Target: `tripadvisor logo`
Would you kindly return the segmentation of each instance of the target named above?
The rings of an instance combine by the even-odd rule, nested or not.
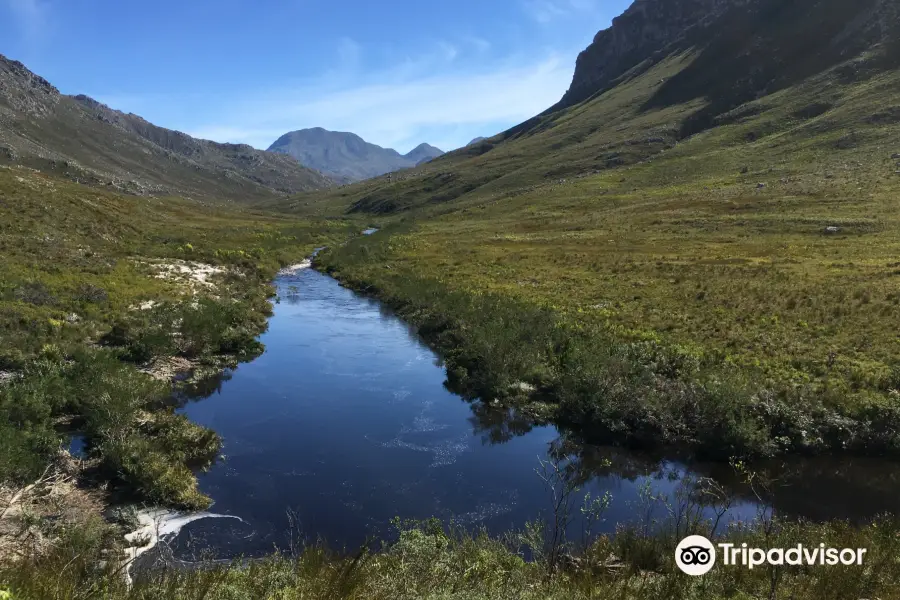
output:
[[[826,548],[824,543],[812,548],[806,547],[801,544],[788,548],[775,548],[765,549],[748,547],[748,544],[719,543],[715,546],[704,536],[692,535],[681,540],[675,551],[675,561],[680,570],[689,575],[698,576],[709,572],[716,563],[717,546],[720,552],[723,566],[743,566],[750,569],[763,565],[807,565],[811,566],[862,565],[867,549],[861,548]]]
[[[676,549],[675,556],[677,566],[684,572],[690,575],[697,576],[705,574],[714,566],[716,558],[716,554],[714,546],[707,538],[697,535],[693,535],[685,538],[679,543]]]

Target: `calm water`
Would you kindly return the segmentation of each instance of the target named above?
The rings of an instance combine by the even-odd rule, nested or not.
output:
[[[469,404],[443,388],[444,374],[434,355],[405,324],[375,303],[343,288],[328,277],[307,268],[277,281],[279,301],[264,340],[266,353],[203,391],[203,398],[188,402],[182,410],[192,419],[221,433],[225,458],[200,477],[200,488],[216,501],[211,511],[242,519],[203,519],[187,525],[171,544],[179,558],[253,556],[288,547],[295,538],[324,539],[333,547],[356,547],[369,536],[382,537],[390,532],[390,519],[439,517],[501,533],[537,517],[550,508],[549,491],[534,471],[553,449],[573,450],[572,475],[595,495],[609,492],[613,499],[602,528],[612,530],[617,522],[633,520],[639,510],[639,488],[649,485],[655,492],[675,497],[687,468],[680,463],[608,448],[569,445],[553,426],[535,427],[515,412]],[[774,504],[784,511],[814,517],[862,517],[897,508],[899,484],[894,469],[874,461],[837,464],[826,462],[771,466],[782,479]],[[732,519],[752,519],[757,510],[749,490],[731,484],[728,468],[692,465],[695,475],[716,477],[739,496],[729,514]]]

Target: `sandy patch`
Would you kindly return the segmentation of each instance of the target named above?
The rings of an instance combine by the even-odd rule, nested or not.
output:
[[[190,372],[196,368],[198,363],[182,357],[157,357],[148,364],[138,368],[142,372],[148,374],[155,379],[162,381],[172,381],[177,375]]]
[[[153,300],[147,300],[139,304],[133,305],[128,308],[131,310],[138,310],[143,311],[150,310],[157,306],[158,302]]]
[[[178,260],[170,262],[157,263],[152,266],[157,270],[156,278],[205,287],[213,287],[213,283],[209,281],[212,276],[225,273],[226,269],[205,263]]]

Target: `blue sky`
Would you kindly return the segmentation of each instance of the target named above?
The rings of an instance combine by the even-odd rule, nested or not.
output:
[[[569,86],[577,53],[630,4],[631,0],[95,0],[0,0],[0,53],[20,61],[68,94],[85,93],[117,109],[138,114],[154,123],[215,141],[244,142],[263,149],[286,131],[315,126],[356,133],[372,142],[405,152],[424,141],[447,150],[463,145],[475,136],[492,135],[526,119],[556,102]]]

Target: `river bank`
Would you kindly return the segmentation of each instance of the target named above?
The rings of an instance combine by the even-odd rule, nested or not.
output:
[[[557,422],[575,429],[591,441],[645,448],[680,447],[712,460],[750,459],[818,454],[897,455],[900,450],[900,407],[890,395],[856,403],[838,402],[800,387],[782,388],[770,380],[753,379],[752,371],[724,363],[711,363],[682,348],[665,345],[658,340],[624,341],[582,315],[524,302],[513,295],[447,286],[439,273],[421,273],[398,259],[398,235],[406,241],[409,224],[333,249],[316,260],[316,267],[340,280],[342,284],[380,300],[410,322],[446,362],[449,385],[466,397],[506,403],[541,402]]]

